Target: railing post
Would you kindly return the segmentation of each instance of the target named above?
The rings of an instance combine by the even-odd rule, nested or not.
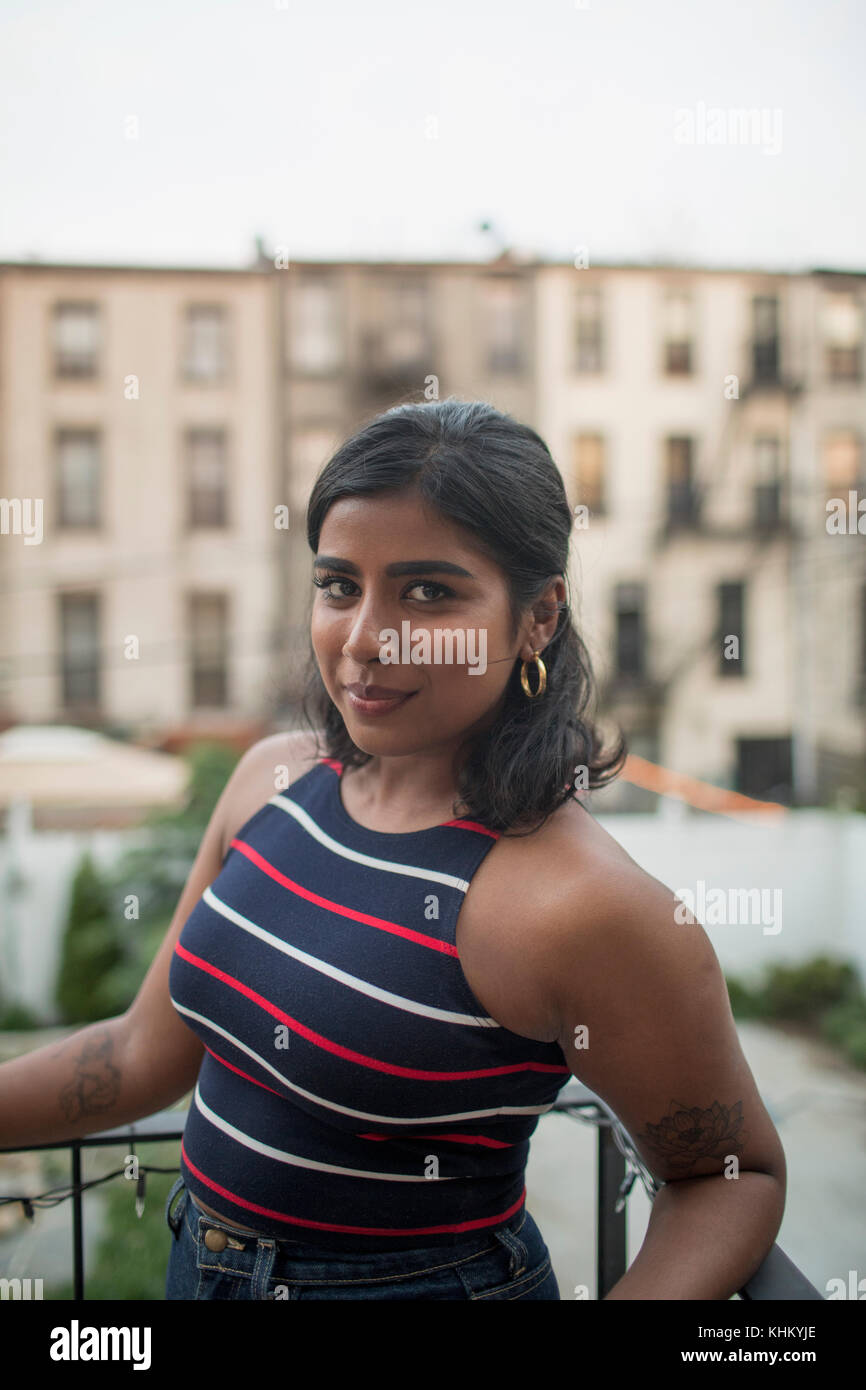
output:
[[[601,1301],[625,1272],[627,1265],[626,1240],[626,1207],[617,1213],[615,1206],[626,1171],[625,1159],[616,1144],[609,1125],[600,1124],[598,1128],[598,1173],[597,1186],[598,1198],[597,1221],[597,1298]]]
[[[74,1139],[71,1144],[73,1193],[72,1198],[74,1286],[74,1301],[84,1301],[83,1219],[81,1186],[82,1172],[80,1144]]]

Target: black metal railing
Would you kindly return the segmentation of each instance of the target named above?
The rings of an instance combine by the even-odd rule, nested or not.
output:
[[[597,1298],[602,1300],[627,1269],[626,1198],[634,1180],[643,1170],[627,1131],[599,1097],[575,1079],[563,1087],[550,1113],[575,1114],[598,1126],[597,1199]],[[84,1250],[84,1219],[81,1186],[83,1149],[136,1143],[181,1140],[187,1112],[165,1109],[130,1124],[73,1139],[11,1148],[0,1148],[0,1153],[67,1149],[71,1151],[74,1300],[85,1300]],[[823,1300],[823,1296],[779,1247],[774,1245],[757,1271],[737,1295],[744,1300]]]

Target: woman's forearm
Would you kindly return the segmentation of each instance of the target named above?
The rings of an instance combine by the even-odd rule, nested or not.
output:
[[[781,1224],[785,1201],[785,1182],[773,1174],[742,1169],[735,1179],[716,1174],[668,1182],[656,1193],[644,1242],[629,1269],[605,1296],[607,1300],[725,1300],[738,1292],[753,1275],[771,1249]]]

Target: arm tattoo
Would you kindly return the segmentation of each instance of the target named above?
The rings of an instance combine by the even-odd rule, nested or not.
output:
[[[59,1102],[65,1118],[72,1120],[109,1109],[116,1103],[120,1090],[120,1071],[111,1061],[113,1042],[110,1032],[105,1032],[101,1038],[97,1036],[86,1039],[76,1062],[73,1079],[61,1090]]]
[[[701,1159],[714,1159],[724,1161],[728,1156],[740,1154],[744,1146],[742,1100],[730,1107],[721,1105],[717,1100],[708,1108],[694,1107],[688,1108],[673,1099],[668,1114],[657,1124],[647,1124],[645,1132],[636,1136],[663,1164],[673,1170],[676,1176],[685,1176]]]

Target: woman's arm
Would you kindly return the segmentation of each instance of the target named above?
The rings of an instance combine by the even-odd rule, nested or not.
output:
[[[605,1101],[625,1126],[651,1173],[666,1185],[656,1194],[644,1243],[629,1269],[606,1296],[610,1299],[728,1299],[757,1271],[775,1241],[784,1211],[786,1171],[784,1152],[741,1049],[721,968],[706,932],[669,889],[631,862],[582,873],[557,911],[549,942],[547,982],[560,1022],[559,1041],[573,1074]]]

